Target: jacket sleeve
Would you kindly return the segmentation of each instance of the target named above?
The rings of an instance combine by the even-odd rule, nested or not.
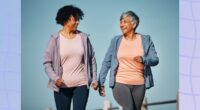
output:
[[[99,86],[104,86],[104,83],[106,79],[106,77],[111,66],[112,53],[113,49],[113,45],[114,39],[112,39],[112,42],[111,40],[110,45],[105,55],[104,60],[103,60],[101,69],[99,75]]]
[[[91,66],[90,67],[91,74],[92,78],[92,83],[97,83],[97,65],[95,55],[95,53],[90,41],[88,37],[87,39],[88,39],[89,52],[90,52],[89,56],[90,54],[90,58],[89,61]]]
[[[148,37],[148,43],[149,45],[147,50],[147,54],[143,56],[142,57],[142,63],[143,61],[144,65],[149,66],[155,66],[159,63],[159,59],[157,55],[157,52],[156,52],[154,44],[149,35]]]
[[[60,78],[59,77],[59,76],[55,74],[55,72],[52,65],[53,59],[53,49],[55,45],[55,41],[52,36],[51,39],[50,39],[44,54],[44,60],[43,64],[45,72],[49,78],[50,79],[54,81],[55,81]]]

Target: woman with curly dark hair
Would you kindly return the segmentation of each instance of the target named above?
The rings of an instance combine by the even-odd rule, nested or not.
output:
[[[71,100],[73,100],[73,110],[85,110],[89,94],[89,89],[90,85],[93,89],[97,90],[96,65],[96,61],[94,52],[91,44],[87,34],[77,30],[79,24],[79,20],[83,19],[84,14],[82,10],[72,5],[68,5],[59,9],[57,13],[56,20],[57,23],[64,27],[58,32],[52,35],[50,39],[46,50],[44,56],[44,60],[43,64],[46,72],[49,79],[48,87],[54,91],[54,96],[57,110],[70,110]]]

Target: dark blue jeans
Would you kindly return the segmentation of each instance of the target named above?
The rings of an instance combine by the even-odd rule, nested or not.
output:
[[[84,85],[79,87],[65,88],[61,88],[59,92],[54,92],[54,96],[57,110],[70,110],[71,101],[73,100],[73,110],[84,110],[86,109],[87,99],[88,101],[89,90],[86,85]]]

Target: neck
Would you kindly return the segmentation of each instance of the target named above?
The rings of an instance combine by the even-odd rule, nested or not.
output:
[[[63,27],[63,29],[59,32],[66,38],[71,39],[75,37],[75,32],[74,31],[70,31],[67,27]]]
[[[125,34],[124,33],[124,37],[128,40],[134,40],[136,38],[136,34],[133,30],[132,32]]]

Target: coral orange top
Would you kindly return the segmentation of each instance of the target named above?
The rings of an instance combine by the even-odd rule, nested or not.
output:
[[[144,54],[144,52],[142,44],[141,36],[139,35],[137,35],[135,39],[131,41],[126,39],[127,38],[123,37],[121,42],[120,45],[117,55],[118,61],[119,61],[119,65],[116,76],[116,82],[122,83],[124,84],[135,85],[139,85],[144,84],[144,65],[142,63],[134,61],[134,57],[139,56],[143,56]]]

